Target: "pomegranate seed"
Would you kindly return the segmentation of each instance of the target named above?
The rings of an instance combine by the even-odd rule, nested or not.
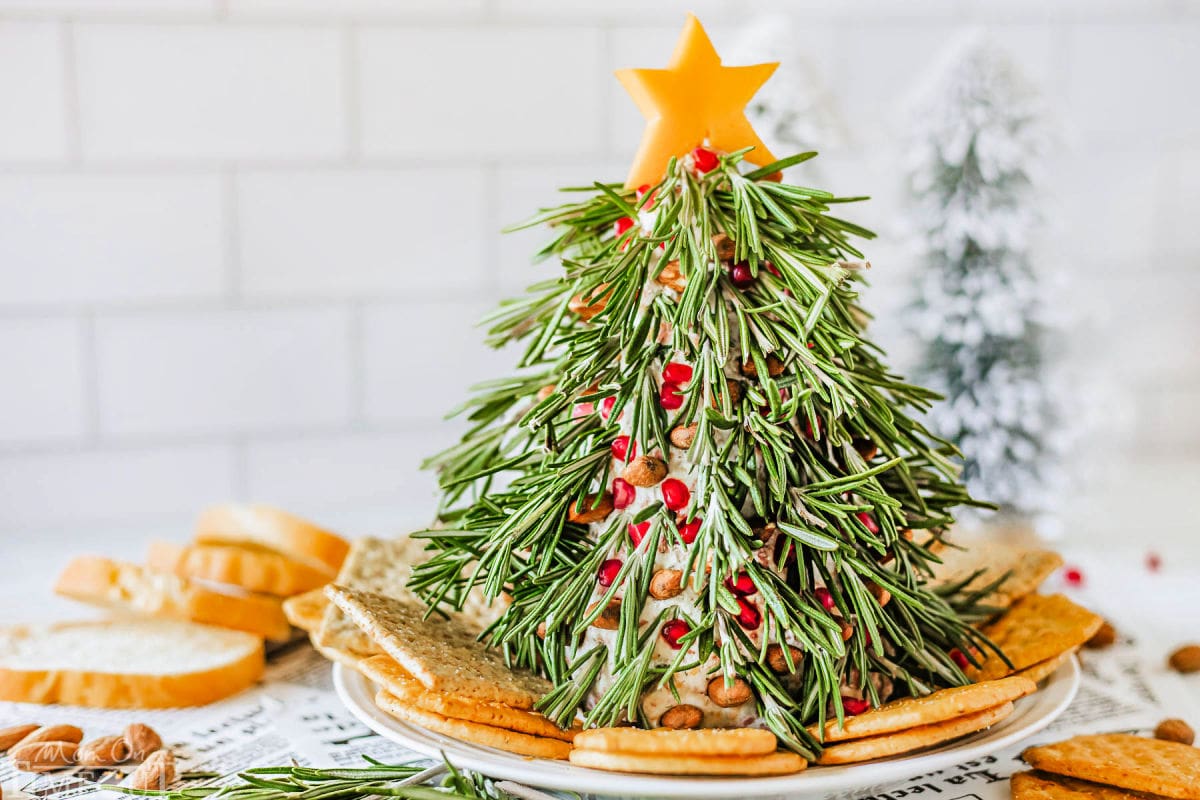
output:
[[[677,524],[677,529],[681,539],[685,544],[689,544],[693,543],[697,536],[702,522],[699,518],[686,522]]]
[[[810,350],[815,348],[815,343],[810,341],[806,343],[806,344],[807,349],[811,349]]]
[[[581,403],[574,406],[572,414],[574,418],[579,418],[591,415],[595,412],[595,405],[592,403]]]
[[[636,456],[636,443],[631,445],[630,436],[623,435],[616,438],[611,445],[611,450],[615,458],[623,461]]]
[[[674,619],[665,623],[660,630],[660,634],[662,637],[672,649],[678,650],[682,648],[681,639],[691,631],[690,626],[684,620]]]
[[[1064,569],[1063,577],[1068,586],[1079,587],[1084,584],[1084,576],[1082,572],[1078,567],[1073,566],[1069,566]]]
[[[1156,553],[1152,551],[1147,554],[1146,559],[1146,566],[1149,571],[1153,572],[1157,572],[1161,569],[1162,563],[1161,557]]]
[[[615,478],[612,485],[613,503],[615,509],[623,509],[628,507],[634,500],[636,491],[634,487],[622,478]]]
[[[632,228],[634,224],[634,220],[629,217],[620,217],[615,224],[615,231],[617,236],[620,236]]]
[[[953,648],[948,654],[952,661],[961,669],[966,669],[970,664],[969,660],[963,652],[957,648]]]
[[[735,576],[730,576],[725,581],[725,586],[734,594],[738,596],[751,596],[757,592],[757,588],[747,573],[742,572]]]
[[[661,489],[664,502],[668,509],[675,511],[679,511],[685,508],[688,504],[690,500],[690,492],[687,486],[679,479],[669,478],[661,484]]]
[[[683,404],[684,398],[677,384],[666,382],[662,386],[660,392],[660,405],[667,410],[675,410],[680,408]]]
[[[739,625],[748,630],[754,630],[758,628],[761,623],[761,613],[757,607],[744,598],[740,597],[737,600],[739,611],[737,618]]]
[[[815,440],[819,437],[821,428],[820,422],[818,417],[815,426],[812,420],[805,417],[805,430],[806,436],[810,439]]]
[[[835,607],[835,602],[832,594],[826,587],[820,587],[814,590],[815,597],[826,611],[830,611]]]
[[[665,382],[681,385],[689,383],[693,376],[693,367],[687,364],[676,362],[671,362],[664,366],[662,372],[662,377]]]
[[[696,170],[702,173],[709,173],[719,165],[719,159],[716,154],[705,148],[697,148],[693,150],[691,154]]]
[[[645,196],[646,193],[650,191],[650,184],[643,184],[636,188],[636,197],[640,199]]]
[[[777,277],[781,277],[781,274],[777,267],[771,262],[764,262],[765,269],[773,275]]]
[[[597,575],[598,583],[603,587],[610,587],[615,580],[623,564],[622,560],[614,559],[608,559],[601,564]]]
[[[864,525],[871,534],[878,534],[880,531],[880,527],[872,515],[867,512],[858,512],[856,515],[857,519]]]
[[[858,699],[847,697],[842,697],[842,703],[845,714],[849,716],[854,716],[865,712],[870,709],[870,704],[868,700],[864,699]]]
[[[733,266],[730,271],[731,282],[739,289],[744,289],[750,286],[755,282],[755,278],[750,269],[748,263],[742,262]]]
[[[630,523],[628,526],[628,531],[631,539],[635,547],[642,541],[651,524],[648,520],[640,523]]]
[[[615,396],[605,398],[601,403],[600,408],[600,412],[603,419],[607,420],[610,416],[614,408],[616,400]]]

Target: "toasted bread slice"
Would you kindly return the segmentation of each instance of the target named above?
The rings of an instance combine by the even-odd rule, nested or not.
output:
[[[316,569],[337,573],[349,550],[350,544],[339,536],[281,510],[265,506],[222,505],[210,508],[203,512],[198,519],[194,539],[197,545],[235,545],[267,548]]]
[[[123,612],[157,618],[182,620],[230,628],[270,639],[286,639],[290,633],[290,627],[283,613],[280,599],[254,594],[224,594],[199,586],[184,578],[97,556],[81,556],[72,560],[60,575],[54,591],[63,596]]]
[[[126,619],[109,621],[62,623],[49,626],[0,628],[0,700],[11,702],[58,703],[106,708],[164,708],[199,705],[216,701],[252,686],[264,671],[263,641],[250,634],[182,621]]]
[[[318,588],[332,581],[335,576],[331,570],[315,568],[272,551],[227,545],[196,545],[188,546],[161,541],[151,543],[146,564],[153,570],[171,573],[181,577],[235,586],[250,592],[288,597]]]

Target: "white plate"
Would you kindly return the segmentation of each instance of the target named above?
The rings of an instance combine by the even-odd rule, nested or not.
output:
[[[475,770],[496,779],[506,779],[537,787],[609,796],[678,798],[821,797],[840,792],[866,792],[978,757],[990,755],[1043,729],[1068,707],[1079,687],[1080,673],[1074,657],[1049,678],[1038,693],[1017,701],[1013,714],[989,729],[916,755],[847,766],[812,767],[794,775],[759,778],[720,778],[664,777],[608,772],[576,766],[564,761],[526,758],[486,746],[475,745],[398,720],[375,707],[373,684],[353,670],[337,663],[333,667],[334,684],[341,699],[356,717],[379,734],[420,753],[437,758],[444,756],[457,767]]]

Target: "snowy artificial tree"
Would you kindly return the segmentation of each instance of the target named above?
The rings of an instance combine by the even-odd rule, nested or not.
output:
[[[1045,312],[1030,250],[1040,221],[1034,179],[1047,140],[1036,96],[1004,53],[985,38],[974,33],[952,50],[914,102],[908,169],[912,213],[910,227],[918,242],[921,272],[909,319],[924,348],[918,378],[945,396],[930,414],[930,428],[959,446],[965,454],[964,477],[973,495],[997,504],[1003,517],[1035,519],[1048,508],[1060,482],[1061,423],[1056,383],[1043,352]]]

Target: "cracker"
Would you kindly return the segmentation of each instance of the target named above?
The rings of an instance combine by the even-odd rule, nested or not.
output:
[[[935,577],[930,585],[934,587],[965,581],[975,573],[980,573],[963,587],[965,591],[981,588],[1009,573],[997,590],[982,602],[1003,610],[1033,592],[1063,563],[1062,557],[1053,551],[1019,548],[993,541],[972,542],[968,549],[948,548],[940,555],[943,563],[934,566]]]
[[[404,721],[468,742],[492,747],[525,756],[565,760],[571,751],[571,745],[558,739],[536,736],[463,720],[452,719],[436,713],[414,708],[404,704],[383,690],[376,697],[376,705],[389,714]]]
[[[534,735],[572,741],[579,729],[575,728],[564,730],[543,715],[496,703],[482,702],[428,690],[389,656],[377,655],[363,660],[357,664],[358,671],[384,689],[397,701],[403,704],[450,718],[464,720]]]
[[[761,776],[791,774],[804,770],[808,763],[797,754],[787,751],[778,751],[763,755],[747,756],[714,756],[604,752],[575,748],[570,754],[571,764],[609,771],[673,775],[692,775]]]
[[[670,729],[664,728],[649,730],[627,727],[587,729],[575,737],[575,746],[580,749],[602,752],[660,755],[720,756],[724,757],[772,754],[779,747],[774,733],[763,729],[745,728]]]
[[[476,630],[459,621],[432,616],[426,620],[424,607],[414,601],[404,601],[368,592],[350,590],[335,584],[326,587],[327,594],[374,642],[428,689],[448,694],[505,704],[516,708],[531,709],[537,700],[554,688],[550,682],[526,670],[508,668],[500,654],[476,639]]]
[[[313,642],[312,645],[319,654],[331,662],[339,663],[352,668],[358,670],[362,659],[360,655],[333,647],[326,647]]]
[[[1037,663],[1018,671],[1013,675],[1025,677],[1037,684],[1051,676],[1073,656],[1077,649],[1073,648],[1055,657]]]
[[[845,718],[843,726],[839,727],[836,719],[825,723],[823,742],[834,742],[884,734],[942,722],[994,707],[1037,691],[1036,682],[1016,676],[1007,678],[939,690],[929,695],[901,699],[855,716]],[[814,727],[809,730],[818,737],[820,728]]]
[[[1147,793],[1130,791],[1045,773],[1028,771],[1016,773],[1011,776],[1011,795],[1014,800],[1163,800],[1160,796]]]
[[[1034,594],[1022,599],[1000,618],[984,627],[982,632],[1001,649],[1012,663],[1011,669],[997,654],[987,653],[979,669],[971,665],[963,671],[970,678],[977,681],[998,678],[1047,660],[1079,647],[1093,635],[1103,622],[1102,618],[1088,610],[1077,605],[1062,595],[1043,596]]]
[[[351,589],[367,591],[408,601],[417,599],[406,587],[413,565],[423,559],[425,542],[408,538],[390,540],[370,537],[355,540],[337,576],[336,583]],[[314,641],[318,646],[335,648],[365,656],[375,655],[381,652],[372,640],[335,604],[330,603],[324,612]]]
[[[1009,701],[1000,705],[948,720],[892,733],[835,744],[825,749],[816,762],[823,765],[854,763],[892,756],[925,748],[967,735],[986,728],[1008,716],[1013,711],[1013,703]]]
[[[311,634],[319,628],[325,610],[330,604],[324,593],[324,586],[286,599],[282,604],[284,614],[290,624]]]
[[[1200,800],[1200,749],[1179,743],[1125,734],[1079,735],[1060,743],[1027,748],[1021,755],[1022,759],[1038,770],[1131,790],[1147,792],[1181,800]]]

